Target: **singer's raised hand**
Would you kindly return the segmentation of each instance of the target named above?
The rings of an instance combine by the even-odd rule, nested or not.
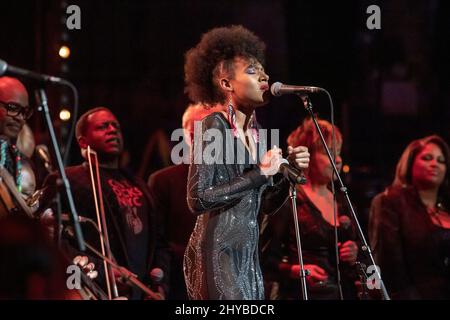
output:
[[[283,161],[282,154],[282,150],[275,145],[272,149],[266,152],[262,158],[261,162],[259,165],[261,171],[266,177],[275,175],[279,170],[280,166]]]
[[[288,146],[288,159],[290,163],[294,163],[297,168],[301,170],[303,169],[307,169],[309,166],[310,159],[310,155],[308,151],[308,148],[303,146],[291,147],[293,146]]]

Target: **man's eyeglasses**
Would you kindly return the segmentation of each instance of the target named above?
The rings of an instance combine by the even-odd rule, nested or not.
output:
[[[22,114],[24,119],[26,120],[30,118],[32,116],[33,112],[33,108],[32,108],[28,106],[24,107],[13,103],[7,103],[0,101],[0,107],[2,107],[6,109],[8,115],[13,117],[17,117],[18,115]]]

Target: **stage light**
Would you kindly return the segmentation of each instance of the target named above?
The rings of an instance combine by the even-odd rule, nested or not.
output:
[[[66,46],[61,46],[61,48],[59,50],[59,56],[64,59],[67,59],[70,55],[70,48]]]
[[[59,114],[59,118],[63,121],[69,121],[71,117],[71,115],[70,111],[66,109],[62,109]]]
[[[343,173],[349,173],[350,172],[350,168],[349,165],[344,165],[342,168]]]

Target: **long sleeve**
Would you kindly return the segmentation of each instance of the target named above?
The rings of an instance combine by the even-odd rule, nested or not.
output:
[[[269,185],[265,190],[262,196],[261,212],[265,214],[271,215],[276,213],[286,202],[288,198],[289,194],[289,190],[290,184],[288,180],[284,178],[280,173],[272,177],[273,181],[277,180],[277,182],[272,185]]]
[[[213,115],[206,118],[202,124],[202,143],[201,148],[196,147],[194,140],[194,145],[192,159],[189,171],[187,197],[189,208],[193,213],[200,214],[213,209],[219,209],[225,207],[234,203],[253,190],[261,186],[267,182],[267,178],[263,175],[258,167],[247,172],[246,173],[228,180],[226,176],[228,173],[227,169],[225,152],[226,144],[224,140],[226,136],[224,123],[218,117]],[[209,151],[214,155],[215,163],[208,164],[209,159],[205,159]],[[200,151],[202,156],[201,161],[196,161],[195,153],[198,156]],[[210,134],[215,136],[207,141]]]
[[[404,253],[402,241],[400,217],[401,212],[396,208],[395,203],[400,203],[400,199],[393,201],[384,194],[374,197],[371,206],[369,220],[369,235],[370,241],[376,262],[380,268],[381,277],[385,283],[387,290],[391,292],[393,298],[408,299],[416,299],[420,298],[409,275],[407,267],[404,258]]]

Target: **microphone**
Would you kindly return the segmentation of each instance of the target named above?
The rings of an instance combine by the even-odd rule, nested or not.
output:
[[[164,272],[162,269],[158,268],[153,268],[150,273],[150,277],[153,283],[157,284],[161,283],[161,282],[164,277]]]
[[[150,277],[151,279],[152,285],[161,297],[163,299],[165,299],[165,295],[164,290],[161,285],[162,281],[164,277],[164,272],[162,269],[158,268],[153,268],[150,273]]]
[[[44,82],[44,83],[48,82],[59,83],[65,82],[66,81],[61,78],[52,76],[38,73],[10,65],[5,61],[0,59],[0,76],[3,76],[5,73],[13,75],[25,77],[39,82]]]
[[[297,169],[290,165],[288,161],[286,159],[282,159],[282,163],[280,165],[279,170],[284,176],[286,178],[291,182],[295,184],[304,184],[306,183],[306,179],[300,170]]]
[[[351,240],[353,240],[352,227],[351,229],[352,222],[350,218],[346,215],[340,215],[338,219],[340,224],[339,231],[339,238],[341,242],[345,242]]]
[[[274,83],[273,83],[270,90],[273,96],[280,96],[286,94],[291,94],[312,93],[316,93],[321,91],[325,90],[319,87],[307,86],[301,86],[287,85],[283,84],[280,82],[276,82]]]

